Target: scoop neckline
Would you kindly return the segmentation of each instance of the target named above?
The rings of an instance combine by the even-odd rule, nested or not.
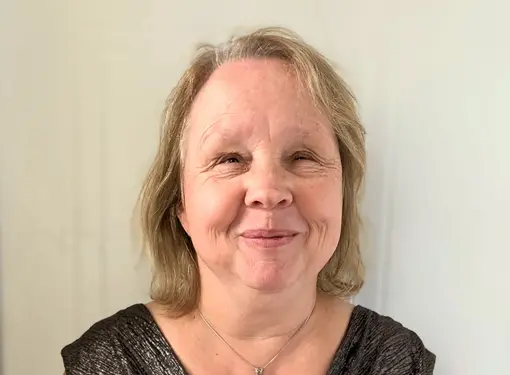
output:
[[[332,360],[326,373],[326,375],[334,375],[333,371],[343,368],[345,365],[345,361],[346,357],[342,355],[343,352],[348,350],[351,346],[352,338],[355,335],[356,319],[357,321],[366,309],[359,305],[354,305],[345,332],[336,349]],[[139,306],[153,328],[157,333],[159,337],[157,337],[165,343],[165,350],[169,352],[170,358],[178,364],[180,375],[189,375],[180,359],[177,355],[172,346],[165,336],[162,330],[149,308],[144,303],[140,303],[134,306]]]

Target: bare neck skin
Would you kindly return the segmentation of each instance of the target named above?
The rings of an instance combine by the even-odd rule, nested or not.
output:
[[[302,324],[313,310],[312,318],[317,314],[321,304],[321,299],[317,292],[316,281],[306,283],[297,283],[287,289],[269,293],[265,293],[248,287],[244,285],[227,285],[221,282],[214,276],[205,271],[202,275],[202,283],[200,309],[204,316],[223,337],[243,341],[261,340],[280,337],[287,337]]]

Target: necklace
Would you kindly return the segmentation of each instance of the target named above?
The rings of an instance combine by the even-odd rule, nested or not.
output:
[[[283,347],[263,366],[259,367],[254,365],[250,362],[229,344],[219,333],[212,325],[204,316],[200,310],[198,310],[200,316],[205,323],[212,332],[227,346],[241,359],[246,363],[253,368],[255,375],[263,375],[264,370],[280,355],[291,342],[293,339],[306,324],[309,320],[315,308],[315,304],[310,313],[307,317],[292,333],[290,337]]]

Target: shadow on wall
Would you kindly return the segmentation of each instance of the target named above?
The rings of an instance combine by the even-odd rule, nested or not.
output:
[[[3,261],[2,254],[3,256],[2,247],[2,223],[0,220],[0,375],[4,375],[3,347],[4,349],[3,340],[3,326],[4,318],[3,320],[4,313],[3,308],[4,304],[3,299],[3,287],[5,284],[3,281],[3,272],[2,274],[3,266]],[[1,211],[1,205],[0,208]]]

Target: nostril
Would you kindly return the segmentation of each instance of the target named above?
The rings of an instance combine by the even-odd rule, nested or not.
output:
[[[274,186],[269,188],[268,186],[253,185],[248,188],[245,197],[245,204],[250,207],[267,209],[282,208],[292,204],[292,193],[287,188],[283,187],[274,188]]]

